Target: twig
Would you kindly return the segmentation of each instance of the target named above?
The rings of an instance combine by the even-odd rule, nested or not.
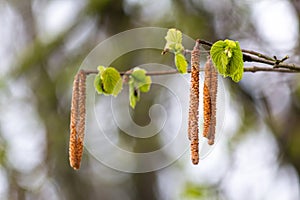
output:
[[[244,67],[244,72],[271,72],[288,73],[300,73],[300,70],[284,69],[277,68],[263,67],[254,66],[250,67]],[[174,69],[175,70],[170,70],[154,71],[150,71],[146,73],[146,75],[151,76],[171,75],[175,74],[179,74],[179,72],[178,71]],[[94,74],[98,74],[98,71],[96,70],[85,70],[83,71],[88,75]],[[121,76],[126,75],[124,74],[129,75],[132,73],[130,72],[126,71],[123,71],[119,72]],[[189,73],[192,71],[189,69],[188,68],[187,73]],[[204,68],[200,68],[200,71],[204,71]]]
[[[168,75],[180,73],[178,71],[174,69],[174,70],[157,71],[151,71],[146,73],[146,75],[152,76],[161,75]],[[93,74],[97,74],[100,73],[96,70],[84,70],[87,76],[88,75]],[[124,74],[129,75],[133,72],[127,71],[122,71],[120,72],[119,72],[121,76],[126,75]],[[190,69],[189,68],[188,73],[190,73]]]
[[[251,73],[260,72],[272,72],[287,73],[300,73],[300,71],[298,70],[283,69],[275,68],[261,67],[255,66],[251,66],[253,67],[244,67],[244,72],[253,72]]]
[[[263,54],[259,52],[253,51],[251,50],[241,49],[243,53],[243,56],[244,62],[254,62],[261,63],[273,66],[275,68],[283,68],[293,70],[292,72],[294,73],[295,71],[300,70],[300,65],[295,64],[283,63],[290,57],[286,56],[280,60],[275,57],[274,58],[274,59],[269,56]],[[212,43],[204,40],[200,40],[200,44],[202,44],[210,47],[214,44]],[[278,72],[282,72],[280,71],[275,71]]]
[[[272,61],[257,57],[253,57],[253,56],[247,54],[243,54],[243,58],[244,62],[256,62],[265,64],[274,66],[276,61]]]
[[[199,43],[210,47],[214,44],[213,43],[203,40],[199,40]]]
[[[256,55],[258,57],[268,60],[275,62],[276,60],[268,56],[258,52],[252,50],[248,50],[242,49],[243,54],[244,53],[253,54],[251,55]]]
[[[268,56],[258,52],[251,50],[242,49],[241,48],[242,52],[254,55],[258,57],[263,58],[267,60],[274,61],[275,63],[276,59],[274,59]],[[210,47],[214,44],[212,43],[204,40],[200,40],[200,44],[202,44]]]
[[[286,56],[280,60],[279,61],[275,55],[274,58],[276,61],[275,62],[276,66],[273,67],[279,66],[277,65],[281,63],[282,63],[290,57],[288,55]]]

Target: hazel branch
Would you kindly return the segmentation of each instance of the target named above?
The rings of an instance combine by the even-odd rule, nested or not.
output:
[[[243,58],[244,62],[253,62],[260,63],[272,66],[273,67],[260,67],[256,66],[248,67],[244,67],[244,72],[268,72],[289,73],[299,73],[300,71],[300,65],[291,63],[285,63],[285,61],[290,57],[286,56],[281,59],[277,59],[277,57],[275,56],[271,57],[259,52],[251,50],[241,49],[243,53]],[[146,73],[146,75],[151,76],[166,75],[170,75],[179,73],[178,71],[174,69],[175,70],[159,71],[151,71]],[[200,44],[211,47],[213,43],[203,40],[197,40]],[[87,75],[94,74],[98,74],[98,70],[84,70],[85,74]],[[130,71],[124,71],[120,72],[120,76],[126,75],[130,75],[132,71],[128,70]],[[168,50],[163,50],[162,54],[168,53]],[[193,51],[189,50],[185,50],[185,53],[190,53]],[[204,68],[200,68],[200,71],[204,71]],[[191,73],[191,69],[188,69],[188,73]]]
[[[269,72],[286,73],[300,73],[300,70],[282,69],[278,68],[264,67],[253,66],[251,67],[244,67],[244,72],[253,72],[251,73],[260,72]],[[175,74],[179,74],[179,72],[175,69],[173,70],[168,70],[154,71],[150,71],[146,73],[146,75],[151,76],[171,75]],[[87,76],[88,75],[94,74],[98,74],[98,71],[96,70],[84,70]],[[132,72],[122,71],[120,72],[119,72],[121,76],[126,75],[130,75],[131,73]],[[192,69],[188,69],[187,72],[190,73]],[[201,73],[203,70],[204,72],[204,68],[200,68]]]
[[[293,70],[292,73],[295,73],[296,71],[300,71],[300,65],[287,63],[283,62],[285,61],[290,57],[286,56],[282,59],[277,59],[277,57],[275,55],[273,58],[262,53],[251,50],[241,49],[243,53],[243,58],[244,62],[254,62],[261,63],[273,66],[275,68],[283,68]],[[214,44],[212,43],[204,40],[200,40],[199,43],[210,47]],[[285,71],[277,71],[277,70],[274,72],[287,72]],[[261,71],[272,71],[270,70],[264,70],[264,69]]]

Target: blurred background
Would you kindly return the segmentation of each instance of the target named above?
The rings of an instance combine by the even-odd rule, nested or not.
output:
[[[296,200],[300,199],[300,77],[296,74],[254,73],[245,73],[243,80],[237,84],[225,78],[225,92],[230,96],[221,139],[215,146],[212,152],[196,166],[192,166],[188,152],[170,166],[153,172],[134,174],[117,171],[103,165],[85,151],[81,168],[78,172],[70,168],[68,161],[68,150],[70,103],[73,78],[84,59],[97,44],[113,35],[132,28],[152,26],[168,28],[176,27],[194,39],[199,38],[211,41],[228,38],[240,41],[242,48],[256,50],[272,56],[282,57],[286,55],[290,56],[289,62],[300,63],[300,37],[299,32],[300,0],[219,0],[215,1],[203,0],[113,0],[0,0],[0,170],[0,199],[49,199],[53,200],[94,199],[111,200],[115,199],[132,200],[193,199]],[[145,125],[149,122],[148,110],[159,95],[160,89],[153,86],[150,95],[144,95],[131,115],[136,124]],[[115,61],[114,66],[133,66],[143,61],[154,62],[160,52],[150,54],[128,55]],[[135,150],[141,152],[151,150],[148,143],[139,144],[126,136],[122,143],[124,148],[134,144]],[[171,63],[168,56],[162,61]],[[154,145],[160,141],[154,140],[149,144]],[[190,91],[181,91],[187,97]]]

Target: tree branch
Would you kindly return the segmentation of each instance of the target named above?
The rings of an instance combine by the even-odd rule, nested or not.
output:
[[[284,69],[277,68],[263,67],[254,66],[250,67],[244,67],[244,72],[253,72],[251,73],[260,72],[271,72],[288,73],[300,73],[300,70],[296,70]],[[170,75],[175,74],[179,74],[179,72],[175,69],[173,70],[154,71],[150,71],[146,73],[146,75],[151,76]],[[94,74],[98,74],[98,71],[96,70],[84,70],[87,76],[88,75]],[[125,75],[129,75],[132,73],[129,71],[122,71],[120,72],[119,72],[121,76]],[[187,72],[190,73],[192,69],[188,69]],[[200,71],[204,71],[204,68],[200,68]]]
[[[260,67],[256,66],[248,67],[244,67],[244,72],[253,72],[251,73],[260,72],[269,72],[290,73],[300,73],[300,65],[289,63],[285,63],[285,61],[290,57],[286,56],[282,59],[277,59],[276,56],[271,57],[263,54],[262,53],[251,50],[241,49],[243,53],[243,58],[244,62],[256,62],[272,66],[274,67]],[[178,71],[174,69],[175,70],[159,71],[151,71],[146,73],[146,75],[152,76],[165,75],[170,75],[179,73]],[[203,40],[197,40],[198,43],[211,47],[213,43]],[[87,75],[94,74],[98,74],[98,70],[84,70],[85,74]],[[127,71],[119,72],[121,76],[125,75],[129,75],[133,72],[131,70]],[[164,54],[168,52],[167,50],[164,50],[163,53]],[[189,50],[184,50],[187,52],[192,52]],[[202,69],[201,67],[200,71],[204,71],[203,67]],[[188,69],[188,73],[192,72],[190,71],[192,70]]]
[[[243,53],[243,58],[244,62],[254,62],[261,63],[273,66],[275,68],[283,68],[292,70],[293,73],[300,70],[300,65],[287,63],[283,62],[285,61],[290,57],[286,56],[282,59],[277,59],[275,55],[274,58],[272,58],[259,52],[253,51],[251,50],[241,49]],[[202,44],[210,47],[214,44],[212,43],[204,40],[200,40],[200,44]],[[280,70],[264,70],[267,71],[272,71],[281,72],[283,71]],[[284,71],[283,72],[287,72],[288,71]]]
[[[253,72],[251,73],[260,72],[272,72],[287,73],[300,73],[300,71],[299,70],[283,69],[275,68],[263,67],[254,66],[250,67],[244,67],[244,72]]]

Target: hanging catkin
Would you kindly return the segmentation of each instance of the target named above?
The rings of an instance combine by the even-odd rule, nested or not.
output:
[[[85,120],[86,110],[85,106],[86,94],[86,75],[84,71],[80,70],[76,75],[74,78],[72,96],[71,111],[70,130],[69,153],[69,159],[71,167],[75,169],[79,169],[83,151],[83,143],[85,127]]]
[[[198,127],[198,116],[199,110],[198,112],[199,104],[199,75],[200,53],[200,45],[199,41],[197,41],[192,52],[191,57],[191,77],[190,96],[189,109],[188,130],[188,136],[191,141],[191,155],[192,163],[194,164],[198,164],[199,160],[199,154]]]
[[[210,125],[211,117],[211,97],[210,93],[211,85],[211,70],[209,62],[209,59],[208,59],[205,65],[205,75],[203,89],[203,115],[204,119],[203,132],[203,136],[207,138],[209,134]]]
[[[216,119],[216,102],[217,96],[218,78],[218,74],[214,66],[210,57],[209,56],[205,65],[205,77],[203,91],[203,105],[204,123],[203,136],[207,138],[208,138],[208,144],[212,145],[213,144],[214,144],[215,133]]]

